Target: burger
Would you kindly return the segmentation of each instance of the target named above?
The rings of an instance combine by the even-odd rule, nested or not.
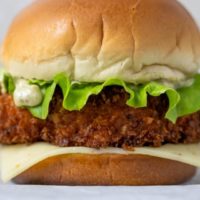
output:
[[[1,177],[4,182],[11,181],[20,184],[86,185],[155,185],[178,184],[189,180],[200,166],[200,76],[198,72],[200,65],[200,36],[198,27],[188,12],[176,0],[64,0],[38,0],[21,12],[15,19],[9,29],[2,46],[1,55],[4,68],[1,73],[0,118],[1,166]]]

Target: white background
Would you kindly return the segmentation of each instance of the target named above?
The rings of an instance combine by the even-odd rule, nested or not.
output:
[[[5,34],[9,24],[10,24],[13,18],[18,12],[18,11],[31,2],[33,1],[31,0],[0,0],[0,42],[1,42]],[[200,25],[200,0],[178,0],[186,6],[193,15],[195,18],[199,23]]]

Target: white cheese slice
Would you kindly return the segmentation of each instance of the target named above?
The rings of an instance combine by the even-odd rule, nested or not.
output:
[[[1,167],[1,177],[2,181],[6,182],[12,179],[23,172],[41,161],[46,159],[50,157],[67,154],[74,154],[78,153],[85,154],[139,154],[152,156],[174,160],[192,165],[200,168],[200,144],[191,144],[187,145],[183,144],[175,145],[169,144],[158,148],[148,147],[144,147],[134,148],[134,151],[126,151],[122,149],[116,148],[109,148],[97,149],[82,147],[59,147],[45,143],[36,143],[31,145],[22,145],[2,146],[0,151],[1,153],[0,159]]]

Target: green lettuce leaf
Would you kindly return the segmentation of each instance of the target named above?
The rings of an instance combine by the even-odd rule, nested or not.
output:
[[[3,77],[3,83],[7,93],[12,94],[14,92],[15,88],[15,84],[14,80],[10,74],[5,73]]]
[[[200,110],[200,75],[196,75],[193,82],[192,86],[188,87],[181,88],[177,90],[180,96],[180,101],[177,105],[176,108],[177,116],[183,116],[191,114],[196,112]]]
[[[34,117],[42,119],[46,119],[48,115],[49,111],[49,106],[54,94],[56,87],[56,83],[54,82],[51,84],[43,85],[42,88],[41,88],[44,95],[44,97],[43,101],[39,106],[31,107],[28,108],[30,112],[31,112]]]
[[[35,84],[41,87],[48,85],[52,83],[52,81],[39,80],[35,79],[33,79],[29,80],[30,85],[31,84]]]
[[[56,76],[51,84],[44,84],[44,81],[34,81],[34,83],[39,85],[43,87],[44,93],[44,100],[41,105],[31,108],[29,108],[30,112],[36,117],[41,119],[45,119],[48,115],[49,109],[49,105],[51,101],[57,85],[62,89],[63,97],[63,107],[67,110],[72,111],[77,110],[81,110],[86,104],[88,100],[91,95],[98,95],[105,87],[114,85],[123,87],[127,93],[129,93],[130,97],[127,102],[127,105],[138,108],[139,107],[143,107],[147,106],[147,94],[154,96],[158,96],[164,93],[167,93],[170,103],[169,113],[174,107],[179,100],[179,96],[175,90],[157,83],[153,82],[150,83],[141,87],[134,87],[130,84],[128,84],[121,80],[117,79],[112,79],[108,80],[103,83],[71,83],[68,77],[67,78],[64,74],[60,74]]]
[[[196,75],[194,78],[194,81],[192,85],[188,87],[184,87],[176,90],[170,87],[160,84],[156,82],[152,82],[142,85],[134,86],[123,81],[118,79],[110,79],[102,83],[87,83],[71,82],[67,76],[63,74],[59,74],[52,81],[34,80],[29,81],[30,84],[36,84],[40,87],[43,92],[44,96],[43,102],[39,105],[35,107],[30,107],[28,108],[32,115],[38,118],[42,119],[46,119],[48,115],[49,111],[49,106],[55,92],[56,87],[60,87],[62,91],[63,97],[63,107],[67,110],[72,111],[77,110],[81,110],[86,104],[88,100],[91,95],[98,95],[105,87],[114,85],[123,87],[124,89],[130,96],[126,103],[129,106],[136,108],[147,107],[147,99],[148,95],[155,96],[159,96],[162,94],[166,94],[168,98],[169,102],[169,106],[165,116],[167,119],[173,122],[176,122],[177,118],[193,113],[200,110],[200,75]],[[8,91],[12,93],[14,90],[13,79],[9,76],[5,78],[5,84]]]

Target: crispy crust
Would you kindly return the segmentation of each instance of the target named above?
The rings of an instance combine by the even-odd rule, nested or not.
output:
[[[66,155],[50,158],[43,161],[31,168],[14,179],[14,182],[20,184],[34,184],[67,185],[160,185],[177,184],[182,183],[190,179],[196,173],[196,168],[192,166],[178,162],[154,157],[138,155],[91,155],[75,154],[73,155]]]
[[[148,97],[148,105],[144,108],[134,108],[130,107],[125,104],[128,98],[128,94],[122,89],[118,87],[110,87],[104,89],[99,95],[90,97],[84,108],[80,111],[67,111],[62,107],[63,97],[59,90],[57,90],[50,105],[49,114],[46,120],[41,120],[33,117],[29,111],[25,109],[18,108],[14,103],[12,96],[4,94],[0,96],[0,143],[9,145],[20,144],[30,144],[41,141],[47,142],[61,147],[74,146],[79,146],[95,148],[116,147],[127,149],[140,146],[151,146],[158,147],[169,143],[176,144],[181,143],[185,144],[200,143],[200,111],[183,117],[179,118],[175,124],[164,118],[168,105],[168,100],[166,95],[162,95],[158,97]]]
[[[74,80],[90,82],[95,81],[103,81],[111,77],[117,77],[128,82],[136,82],[149,81],[153,79],[166,79],[170,81],[180,81],[184,79],[184,75],[195,73],[200,65],[200,40],[198,28],[192,18],[188,13],[177,1],[161,0],[95,0],[44,0],[42,1],[38,0],[19,14],[16,18],[11,26],[5,39],[2,51],[3,60],[6,68],[13,75],[27,78],[50,79],[60,72],[64,72]]]

